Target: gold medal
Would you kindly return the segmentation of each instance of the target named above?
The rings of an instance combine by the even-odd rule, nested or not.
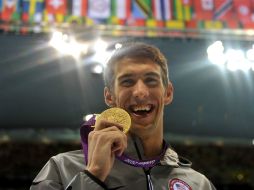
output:
[[[101,119],[120,124],[123,128],[123,132],[126,133],[127,133],[131,125],[131,119],[129,113],[124,110],[120,108],[114,107],[115,108],[111,108],[104,111],[98,116],[97,121],[101,120]]]

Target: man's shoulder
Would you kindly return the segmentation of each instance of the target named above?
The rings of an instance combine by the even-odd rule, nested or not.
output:
[[[192,162],[188,159],[182,156],[179,156],[179,163],[178,161],[179,169],[185,170],[184,171],[185,173],[189,173],[186,175],[190,175],[200,177],[202,178],[205,177],[203,174],[196,170],[192,168]]]
[[[83,154],[83,152],[80,148],[80,150],[74,150],[60,153],[55,156],[59,156],[62,157],[65,156],[75,156],[73,157],[78,156],[84,155]]]
[[[193,187],[198,186],[203,187],[199,189],[205,189],[209,190],[211,189],[215,190],[215,188],[214,186],[208,178],[204,174],[197,170],[191,167],[190,161],[188,160],[183,162],[182,158],[180,159],[179,160],[179,167],[175,168],[174,169],[173,171],[174,175],[179,177],[184,180],[188,181]]]
[[[195,179],[199,180],[197,179],[202,179],[207,180],[207,177],[203,174],[200,172],[196,170],[192,167],[192,162],[188,159],[182,156],[179,156],[178,154],[178,167],[175,168],[178,173],[184,173],[184,175],[189,176],[191,176],[191,178]]]
[[[57,162],[67,162],[65,161],[73,162],[77,162],[84,161],[84,155],[82,150],[74,150],[72,151],[71,151],[60,153],[52,157],[53,160]]]

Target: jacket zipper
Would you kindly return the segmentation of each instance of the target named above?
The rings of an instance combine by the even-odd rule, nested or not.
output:
[[[151,177],[150,172],[151,168],[150,167],[147,171],[144,167],[143,169],[146,175],[147,187],[148,190],[154,190]]]
[[[147,190],[154,190],[152,182],[150,173],[151,169],[152,168],[145,169],[147,168],[143,168],[144,173],[145,173],[147,185]],[[135,148],[137,152],[139,159],[143,159],[141,157],[141,155],[139,151],[138,147],[136,143],[136,141],[134,141]]]

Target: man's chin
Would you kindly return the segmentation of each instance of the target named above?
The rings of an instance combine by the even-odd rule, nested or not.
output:
[[[134,123],[136,124],[132,124],[131,129],[130,128],[131,132],[143,132],[148,130],[152,128],[153,126],[153,124],[151,123],[146,123],[148,124],[144,123]]]

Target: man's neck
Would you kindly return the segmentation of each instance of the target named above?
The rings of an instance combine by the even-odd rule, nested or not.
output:
[[[139,137],[141,141],[143,147],[144,153],[144,155],[147,159],[152,158],[159,155],[161,153],[163,146],[163,128],[158,126],[153,129],[155,130],[149,131],[149,133],[145,133],[144,130],[141,136],[139,136]]]
[[[158,156],[162,152],[163,144],[163,138],[157,138],[159,137],[155,138],[142,139],[142,143],[144,151],[144,154],[147,159],[152,158]]]
[[[135,135],[138,136],[141,141],[143,147],[144,155],[146,158],[147,159],[153,158],[157,156],[162,152],[163,146],[163,123],[161,119],[158,123],[157,121],[157,126],[152,127],[153,129],[144,130],[140,131],[136,131]]]

